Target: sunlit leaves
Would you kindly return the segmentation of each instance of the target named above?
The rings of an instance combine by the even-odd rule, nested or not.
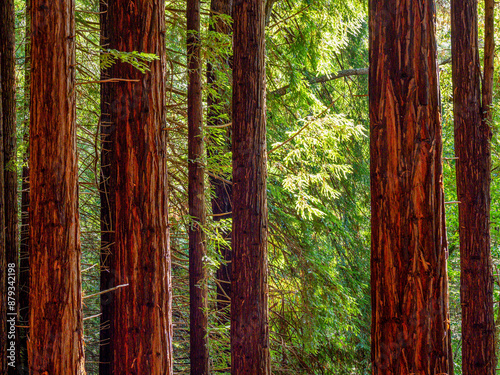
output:
[[[294,196],[296,211],[305,219],[311,220],[314,216],[323,218],[326,214],[325,207],[322,202],[334,200],[339,197],[340,193],[338,186],[340,179],[345,179],[352,171],[352,167],[344,162],[343,149],[350,140],[358,139],[364,135],[363,127],[355,124],[342,115],[331,114],[319,119],[304,120],[306,128],[280,151],[283,156],[281,167],[277,161],[277,168],[283,168],[288,171],[282,183],[285,190]],[[293,137],[295,132],[287,132],[288,136]]]

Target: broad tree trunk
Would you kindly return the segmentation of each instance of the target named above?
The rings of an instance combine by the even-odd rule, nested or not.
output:
[[[165,34],[164,11],[165,4],[163,0],[139,0],[132,3],[127,0],[108,0],[107,19],[108,45],[110,49],[128,52],[136,51],[156,54],[159,59],[149,64],[150,71],[143,73],[127,63],[117,62],[109,70],[109,78],[123,80],[115,83],[107,83],[111,102],[109,109],[109,141],[102,146],[110,149],[110,194],[114,195],[114,207],[110,215],[110,221],[114,227],[114,244],[109,264],[110,277],[116,287],[124,286],[111,292],[112,311],[109,330],[111,361],[111,374],[146,374],[157,375],[172,374],[172,340],[170,255],[168,223],[165,112]]]
[[[206,255],[206,237],[204,231],[206,220],[205,197],[205,184],[204,147],[202,123],[202,97],[200,41],[200,0],[187,0],[187,51],[189,80],[188,85],[188,203],[191,222],[188,232],[189,236],[189,275],[190,297],[190,362],[192,375],[209,375],[209,358],[207,328],[208,324],[207,313],[207,300],[208,296],[207,275],[203,260]]]
[[[437,71],[437,63],[433,0],[370,0],[370,37],[369,102],[370,106],[372,242],[371,271],[372,307],[372,374],[448,374],[453,371],[450,350],[446,259],[447,255],[442,182],[442,148]]]
[[[459,225],[461,272],[462,340],[462,367],[464,375],[496,373],[493,297],[494,287],[492,269],[489,222],[490,216],[490,183],[491,161],[490,143],[491,133],[488,113],[483,113],[491,103],[491,91],[487,96],[490,103],[483,107],[481,103],[481,75],[478,38],[477,0],[452,1],[451,3],[452,47],[452,68],[455,134],[455,145],[457,176],[457,192],[459,203]],[[491,90],[491,82],[485,81],[484,88]],[[492,56],[485,53],[485,63],[492,60]],[[493,72],[486,68],[485,72]]]
[[[84,374],[84,361],[79,231],[77,181],[75,82],[75,44],[74,1],[68,0],[49,2],[42,0],[33,0],[31,16],[32,42],[31,114],[30,125],[30,259],[30,325],[29,360],[30,370],[33,375],[52,374]]]
[[[2,91],[1,91],[3,126],[3,160],[4,200],[5,249],[7,265],[14,265],[14,273],[15,281],[14,285],[9,285],[8,291],[14,291],[14,312],[9,307],[8,311],[18,313],[17,295],[18,279],[19,274],[18,263],[18,226],[17,189],[16,130],[16,102],[15,93],[16,89],[15,68],[15,24],[14,20],[15,16],[14,0],[3,0],[0,4],[0,47]],[[16,352],[18,351],[17,316],[15,316],[16,322],[14,326],[15,332],[15,340],[8,339],[8,343],[15,342]],[[8,365],[8,373],[13,374],[17,372],[15,367]],[[3,268],[1,272],[7,270]]]
[[[207,82],[211,89],[207,95],[207,126],[221,126],[228,122],[231,117],[231,105],[229,96],[217,76],[231,69],[230,56],[220,56],[220,60],[207,63]],[[224,262],[220,264],[216,272],[217,286],[217,309],[222,324],[229,323],[231,288],[231,264],[232,254],[230,246],[220,245],[219,249],[221,257]],[[209,180],[214,192],[211,203],[215,221],[233,217],[231,199],[232,194],[231,176],[223,176],[210,176]],[[232,0],[212,0],[210,12],[211,22],[208,30],[219,33],[229,35],[231,31],[230,23],[223,20],[220,15],[232,15]],[[213,145],[212,149],[220,147],[223,153],[231,149],[231,126],[227,126],[225,133],[225,144],[217,146]],[[226,240],[230,240],[232,235],[231,231],[222,234]],[[215,151],[208,151],[208,157],[216,157]],[[210,127],[208,131],[210,141],[215,143],[215,137],[210,136]]]
[[[234,0],[234,55],[233,78],[233,132],[232,137],[233,163],[233,234],[232,241],[233,251],[231,317],[231,347],[232,363],[231,374],[236,375],[244,374],[263,375],[270,375],[269,330],[268,307],[267,213],[266,176],[267,178],[265,71],[264,4],[263,0]]]

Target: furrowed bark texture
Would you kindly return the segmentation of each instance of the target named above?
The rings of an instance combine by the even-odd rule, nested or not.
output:
[[[207,275],[203,260],[206,254],[206,238],[203,228],[206,224],[205,187],[204,181],[205,169],[204,147],[202,123],[202,94],[200,48],[200,0],[187,0],[187,51],[189,80],[188,85],[188,198],[189,214],[192,221],[188,231],[189,239],[189,275],[190,297],[190,363],[192,375],[209,375],[209,358],[207,328],[208,324],[207,315],[207,304],[208,290],[206,280]]]
[[[233,232],[232,243],[233,247],[231,321],[231,344],[232,364],[231,373],[235,375],[246,374],[261,375],[270,373],[268,310],[267,211],[266,182],[267,177],[265,77],[264,2],[260,0],[235,0],[234,5],[234,55],[233,78],[233,138]]]
[[[207,122],[208,126],[224,125],[231,117],[231,100],[227,91],[217,75],[222,74],[231,69],[230,56],[220,56],[219,60],[207,63],[207,83],[213,89],[207,95]],[[217,286],[217,309],[220,315],[221,324],[229,323],[231,288],[231,266],[232,252],[230,246],[220,245],[219,252],[224,262],[220,264],[216,272]],[[209,176],[209,180],[214,192],[211,203],[215,221],[231,218],[232,214],[231,198],[232,194],[232,185],[224,180],[231,180],[231,176],[219,176],[223,178]],[[228,35],[231,34],[231,25],[219,16],[223,15],[230,16],[232,12],[232,0],[212,0],[210,12],[211,22],[209,27],[210,31]],[[224,142],[222,146],[223,153],[231,149],[231,126],[225,132]],[[208,151],[208,157],[216,157],[217,147],[221,147],[213,145]],[[231,229],[223,233],[225,239],[230,241],[232,234]],[[216,137],[209,131],[208,138],[212,143],[216,143]]]
[[[75,107],[75,47],[74,0],[63,0],[52,2],[41,0],[33,0],[31,16],[32,40],[31,116],[30,123],[30,180],[31,184],[30,199],[30,255],[31,259],[30,282],[30,322],[29,359],[30,370],[33,375],[60,374],[84,374],[84,364],[79,225],[78,212]]]
[[[444,225],[441,153],[442,149],[437,72],[437,64],[433,0],[415,2],[410,0],[370,0],[370,49],[369,96],[371,129],[371,167],[372,248],[371,269],[372,301],[372,374],[449,374],[452,370],[449,347],[447,299],[446,238]]]
[[[110,131],[111,166],[110,185],[113,189],[115,207],[110,219],[114,226],[114,236],[115,242],[110,260],[110,272],[115,286],[129,284],[112,292],[111,302],[112,310],[109,335],[112,355],[111,374],[119,375],[124,374],[172,374],[172,338],[170,257],[168,220],[165,115],[165,46],[164,0],[108,0],[107,19],[109,49],[128,52],[136,51],[155,54],[160,58],[149,64],[150,71],[142,73],[131,65],[118,62],[109,69],[109,77],[139,81],[109,83],[109,96],[113,101],[110,105]]]
[[[0,4],[0,48],[2,88],[1,92],[3,125],[3,149],[4,209],[5,231],[5,248],[7,264],[14,264],[16,281],[15,286],[15,308],[17,313],[18,277],[18,225],[17,192],[16,131],[16,104],[15,91],[16,87],[15,70],[15,26],[14,19],[15,15],[14,0],[3,0]],[[18,351],[18,329],[15,327],[15,335],[16,351]],[[8,373],[13,374],[17,372],[15,367],[8,366]],[[19,324],[16,319],[16,326]]]
[[[100,215],[101,221],[100,288],[102,292],[115,286],[113,274],[110,268],[112,261],[112,257],[115,252],[114,221],[115,203],[115,189],[111,182],[111,166],[113,162],[113,145],[112,141],[117,127],[112,125],[110,115],[112,98],[111,88],[113,84],[107,83],[100,83],[100,103],[101,111],[100,126],[101,158],[100,181],[100,198],[101,210]],[[99,353],[99,374],[111,374],[111,365],[113,361],[113,355],[110,343],[111,336],[110,323],[112,316],[114,292],[101,294],[100,340]],[[109,48],[109,39],[108,3],[101,0],[99,5],[100,17],[100,46],[104,50]],[[109,69],[103,69],[101,73],[101,80],[104,81],[110,78]]]
[[[495,374],[495,327],[493,305],[493,293],[494,285],[492,271],[489,224],[490,214],[490,177],[491,165],[490,142],[491,132],[488,122],[488,115],[483,116],[483,109],[481,105],[481,77],[478,38],[477,0],[454,1],[452,3],[452,67],[455,137],[455,144],[457,179],[457,192],[459,203],[459,222],[461,277],[462,333],[462,370],[464,375],[481,374]]]

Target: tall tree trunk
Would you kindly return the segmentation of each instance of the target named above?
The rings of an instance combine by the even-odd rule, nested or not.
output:
[[[18,269],[18,220],[17,195],[16,124],[16,102],[15,93],[16,89],[15,68],[15,15],[14,0],[3,0],[0,4],[0,37],[2,93],[1,97],[3,112],[3,162],[5,239],[6,263],[14,266],[15,285],[8,285],[14,290],[14,308],[17,315],[17,304]],[[13,327],[15,331],[15,339],[8,342],[15,341],[17,353],[18,349],[17,318],[15,315],[16,323]],[[8,365],[8,373],[13,374],[17,372],[15,367]]]
[[[451,3],[452,49],[452,68],[455,134],[455,144],[457,176],[457,192],[459,203],[459,225],[461,272],[462,340],[462,369],[464,375],[481,374],[492,374],[496,373],[493,297],[493,282],[489,227],[490,209],[490,175],[491,167],[490,144],[491,132],[488,120],[488,114],[482,112],[488,110],[489,104],[483,107],[481,103],[481,74],[479,52],[477,18],[477,0],[453,1]],[[490,81],[485,81],[484,91],[491,90]],[[492,60],[492,56],[485,53],[485,64]],[[491,92],[486,95],[491,104]],[[485,69],[485,73],[492,73],[491,69]]]
[[[230,62],[230,56],[221,56],[219,64],[212,62],[207,64],[207,82],[211,89],[207,95],[207,126],[221,126],[231,118],[231,104],[223,84],[222,85],[216,74],[224,74],[223,71],[231,69]],[[220,245],[219,250],[223,261],[216,271],[217,287],[217,307],[222,324],[229,323],[231,287],[231,262],[232,254],[230,246]],[[211,203],[215,221],[232,218],[232,206],[231,202],[232,186],[228,181],[232,178],[228,176],[210,176],[209,180],[214,192]],[[211,19],[209,30],[213,32],[229,35],[231,31],[230,23],[220,17],[222,15],[230,16],[232,12],[232,0],[212,0],[210,14]],[[220,147],[223,153],[231,149],[231,126],[226,129],[225,144],[217,146],[213,145],[212,149]],[[231,239],[231,231],[222,234],[227,241]],[[216,157],[215,151],[208,151],[208,157]],[[211,142],[215,142],[215,137],[210,137],[210,127],[209,130],[209,138]],[[220,69],[214,69],[214,65],[224,66]]]
[[[101,209],[100,213],[101,233],[100,276],[100,286],[101,292],[110,289],[114,286],[114,278],[110,268],[113,263],[112,258],[115,251],[115,242],[114,235],[115,189],[112,184],[111,171],[113,160],[113,138],[116,131],[116,126],[112,126],[110,105],[112,101],[112,84],[104,82],[110,77],[108,69],[103,69],[101,73],[100,100],[101,115],[100,120],[100,145],[101,149],[100,188],[100,201]],[[111,374],[111,367],[113,360],[112,348],[110,344],[111,336],[110,325],[113,315],[113,292],[101,294],[100,340],[99,353],[100,362],[99,369],[99,374]],[[109,48],[109,42],[108,1],[100,1],[100,44],[103,51]]]
[[[30,325],[29,360],[30,370],[33,375],[52,374],[84,374],[84,361],[81,282],[77,181],[75,82],[75,45],[74,0],[50,2],[43,0],[33,0],[31,16],[32,42],[31,114],[30,125],[30,258]]]
[[[117,62],[109,70],[110,78],[123,80],[115,83],[109,83],[109,98],[114,99],[109,108],[110,124],[109,136],[110,158],[110,184],[114,198],[114,208],[109,217],[114,226],[114,243],[109,270],[115,286],[124,286],[112,292],[112,314],[110,324],[111,373],[116,375],[125,374],[172,374],[173,368],[172,353],[172,340],[170,256],[168,222],[165,113],[165,41],[164,0],[139,0],[132,3],[128,0],[108,0],[107,27],[110,49],[129,52],[136,51],[155,54],[160,58],[149,65],[150,70],[144,73],[126,63]]]
[[[270,374],[269,331],[268,310],[267,209],[266,182],[267,177],[265,71],[264,4],[263,0],[234,0],[234,21],[233,109],[232,111],[233,123],[232,145],[233,155],[233,232],[232,242],[233,250],[231,316],[231,345],[232,363],[231,374],[236,375],[244,374],[263,375]]]
[[[191,223],[188,231],[189,237],[189,275],[190,297],[190,362],[192,375],[208,375],[209,369],[209,356],[207,334],[208,321],[207,316],[207,303],[208,291],[206,279],[207,274],[203,262],[206,252],[206,237],[204,231],[206,220],[205,197],[205,186],[204,147],[202,123],[202,103],[200,39],[200,0],[187,0],[187,52],[189,81],[188,86],[188,201]]]
[[[22,178],[21,211],[21,215],[19,269],[19,320],[21,327],[19,331],[19,356],[22,373],[28,373],[28,361],[27,340],[29,332],[29,254],[29,148],[27,148],[23,159]],[[23,143],[28,145],[29,139],[30,94],[31,66],[31,20],[30,16],[31,8],[31,0],[26,0],[25,52],[24,78],[24,128]]]
[[[449,374],[452,370],[452,360],[449,356],[449,347],[447,298],[446,241],[443,208],[442,169],[441,158],[442,148],[437,71],[437,62],[433,0],[370,0],[369,40],[370,46],[369,95],[371,130],[371,170],[372,245],[371,268],[372,322],[372,374]]]

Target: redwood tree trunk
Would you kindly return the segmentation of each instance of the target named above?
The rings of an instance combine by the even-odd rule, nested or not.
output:
[[[107,23],[110,49],[128,52],[136,51],[156,54],[159,59],[149,64],[150,71],[142,73],[129,64],[118,62],[109,69],[110,78],[127,80],[109,84],[110,112],[110,134],[111,164],[110,183],[115,200],[111,220],[114,225],[114,243],[109,270],[116,286],[127,285],[112,292],[112,314],[110,324],[110,349],[112,354],[111,373],[116,375],[127,374],[172,374],[172,341],[170,256],[168,223],[165,112],[165,45],[164,0],[108,0]]]
[[[207,82],[211,89],[207,95],[207,126],[220,126],[230,121],[231,115],[231,105],[229,95],[216,75],[223,74],[231,69],[230,56],[220,56],[219,60],[207,64]],[[219,249],[221,257],[224,262],[220,264],[216,272],[217,286],[217,309],[220,315],[221,323],[229,323],[229,313],[231,293],[231,264],[232,254],[230,246],[220,245]],[[209,180],[214,192],[211,203],[215,221],[232,218],[232,208],[231,199],[232,193],[231,177],[232,176],[210,176]],[[213,32],[229,35],[231,31],[230,23],[222,19],[219,15],[232,15],[232,0],[212,0],[210,12],[211,20],[209,30]],[[212,145],[212,150],[208,152],[208,157],[216,157],[217,152],[213,150],[220,148],[223,154],[231,149],[231,127],[229,126],[225,132],[224,145]],[[232,235],[230,230],[223,234],[226,240],[230,240]],[[211,142],[216,143],[215,137],[208,135]]]
[[[370,46],[369,95],[371,130],[371,171],[372,247],[371,270],[372,306],[372,374],[449,374],[452,370],[452,360],[449,356],[448,314],[447,305],[446,237],[445,233],[441,159],[442,147],[437,72],[437,64],[433,0],[370,0]]]
[[[5,245],[6,261],[8,265],[14,265],[15,272],[15,284],[8,287],[8,291],[14,291],[14,313],[18,313],[17,307],[18,281],[19,274],[18,269],[18,220],[17,195],[16,124],[16,102],[15,93],[16,89],[15,68],[15,15],[14,0],[3,0],[0,4],[0,45],[2,92],[1,91],[3,126],[3,149],[4,209],[5,231]],[[8,373],[13,374],[17,372],[15,367],[8,365]],[[18,351],[17,328],[15,328],[15,340],[7,340],[16,342],[16,352]],[[18,316],[16,316],[16,323],[14,327],[18,325]],[[16,358],[17,363],[20,358]]]
[[[202,102],[200,40],[200,0],[187,0],[187,51],[189,80],[188,85],[188,201],[191,223],[188,231],[189,237],[189,274],[190,296],[190,363],[192,375],[208,375],[209,369],[209,356],[207,334],[207,302],[208,294],[206,269],[202,261],[206,255],[206,237],[204,231],[204,227],[206,223],[205,194],[205,186],[204,147],[202,123]]]
[[[233,138],[233,234],[232,243],[233,249],[231,319],[231,334],[232,374],[269,375],[270,371],[268,306],[267,215],[266,178],[267,177],[265,72],[264,5],[263,0],[235,0],[234,5],[234,55],[233,78]]]
[[[489,108],[481,106],[481,77],[478,38],[477,0],[452,1],[451,3],[452,47],[452,67],[454,110],[456,164],[457,172],[457,192],[459,203],[459,221],[461,276],[462,335],[462,367],[464,375],[496,373],[493,297],[494,285],[492,271],[489,222],[490,216],[490,174],[491,168],[490,141],[491,133],[487,113],[482,113]],[[485,53],[485,63],[493,57]],[[485,89],[489,85],[485,82]]]
[[[75,111],[75,47],[74,0],[50,2],[43,0],[33,0],[31,16],[32,42],[31,115],[30,124],[30,180],[31,184],[30,199],[30,255],[31,259],[30,282],[30,325],[29,360],[30,370],[33,375],[52,374],[84,374],[84,360],[80,260],[80,250],[77,185],[77,171]]]

